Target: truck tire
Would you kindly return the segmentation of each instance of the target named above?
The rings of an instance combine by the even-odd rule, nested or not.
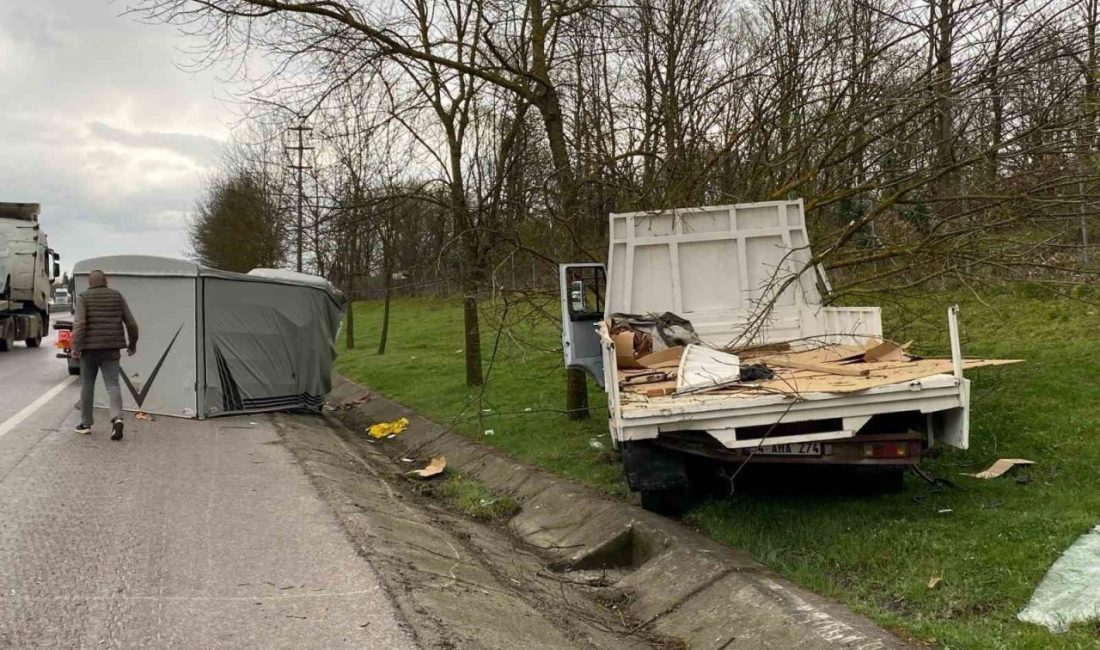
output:
[[[4,330],[0,334],[0,352],[6,352],[11,350],[14,346],[14,341],[12,324],[10,323],[4,325],[0,325]]]
[[[692,501],[685,488],[670,488],[668,489],[644,489],[639,491],[642,509],[664,516],[680,516],[690,507]]]
[[[854,491],[864,494],[895,494],[904,491],[904,478],[908,467],[889,467],[859,468],[848,477]]]
[[[903,492],[904,488],[904,479],[907,469],[903,467],[901,468],[893,468],[881,472],[874,479],[873,486],[878,492],[886,494],[895,494]]]
[[[40,347],[41,337],[26,338],[24,342],[28,348],[36,348]]]

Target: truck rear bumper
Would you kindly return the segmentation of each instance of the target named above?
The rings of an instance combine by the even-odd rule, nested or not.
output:
[[[664,434],[680,432],[704,432],[721,446],[743,457],[743,451],[763,444],[853,441],[865,424],[874,416],[901,413],[919,414],[928,417],[921,429],[933,431],[955,446],[966,448],[968,435],[969,381],[949,375],[938,375],[907,383],[883,386],[856,393],[810,393],[797,396],[775,395],[752,397],[731,396],[724,400],[719,396],[706,399],[681,398],[667,403],[654,403],[647,405],[624,405],[618,418],[612,418],[612,433],[616,440],[625,442],[657,439]],[[812,423],[834,421],[837,426],[788,434],[769,429],[778,424]]]
[[[866,435],[844,441],[801,443],[766,443],[753,448],[730,449],[702,440],[693,440],[672,435],[654,440],[656,445],[673,450],[705,457],[720,461],[734,463],[748,462],[756,464],[790,464],[901,467],[918,464],[922,458],[923,442],[919,435],[911,433]]]

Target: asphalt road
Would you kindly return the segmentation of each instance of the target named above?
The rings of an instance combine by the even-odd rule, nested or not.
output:
[[[221,418],[201,422],[162,417],[151,423],[126,418],[126,438],[113,443],[103,423],[89,436],[74,434],[78,386],[68,377],[64,361],[54,358],[52,340],[36,351],[23,348],[0,354],[0,648],[415,648],[370,562],[359,554],[334,515],[279,440],[269,417]]]

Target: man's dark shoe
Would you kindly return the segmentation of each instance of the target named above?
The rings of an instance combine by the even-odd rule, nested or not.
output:
[[[75,428],[75,432],[81,434],[91,434],[91,426],[83,423],[79,423]]]
[[[121,418],[113,420],[112,425],[112,431],[111,440],[117,441],[123,439],[123,430],[124,426]]]

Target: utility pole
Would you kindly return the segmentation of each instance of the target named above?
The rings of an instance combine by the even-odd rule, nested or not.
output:
[[[297,151],[297,165],[289,166],[297,171],[297,199],[296,262],[296,268],[297,272],[303,272],[303,231],[304,227],[303,218],[303,170],[306,168],[303,163],[303,155],[305,150],[313,149],[313,147],[304,145],[304,133],[313,129],[306,126],[304,116],[300,125],[287,128],[297,133],[297,146],[286,147],[291,151]]]

